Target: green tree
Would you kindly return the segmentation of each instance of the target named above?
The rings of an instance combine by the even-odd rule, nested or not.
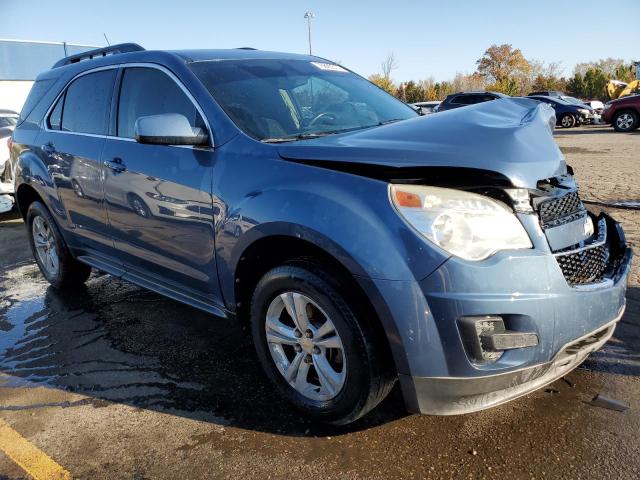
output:
[[[409,81],[404,84],[404,98],[401,98],[408,103],[413,103],[420,102],[425,100],[425,92],[422,85],[413,81]]]
[[[567,82],[567,88],[568,92],[577,97],[583,97],[586,90],[585,82],[582,73],[576,72],[572,78]]]
[[[608,82],[608,78],[602,70],[598,68],[591,68],[585,73],[584,78],[585,90],[583,98],[588,99],[596,99],[594,98],[602,99],[606,98],[606,87]]]

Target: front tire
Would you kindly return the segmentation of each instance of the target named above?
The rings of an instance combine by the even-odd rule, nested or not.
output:
[[[577,121],[575,116],[571,114],[566,113],[561,116],[560,121],[560,126],[563,128],[572,128],[576,126]]]
[[[26,222],[29,234],[29,240],[33,255],[40,270],[50,284],[56,288],[62,289],[83,284],[89,277],[91,273],[91,267],[80,262],[73,258],[62,237],[53,218],[45,206],[38,201],[34,201],[29,207],[26,218]]]
[[[638,128],[639,124],[639,120],[638,116],[635,112],[631,111],[623,111],[616,114],[613,120],[613,126],[616,131],[625,133],[626,132],[630,132]]]
[[[381,340],[371,326],[361,320],[341,292],[336,277],[313,263],[299,262],[278,267],[266,273],[258,283],[253,296],[251,308],[251,324],[253,340],[258,357],[266,373],[281,395],[295,407],[314,419],[335,424],[348,424],[363,416],[385,398],[396,380],[384,359]]]

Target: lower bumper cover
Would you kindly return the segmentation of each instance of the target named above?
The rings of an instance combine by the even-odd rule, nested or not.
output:
[[[590,354],[603,346],[613,334],[616,325],[624,313],[624,305],[615,319],[603,326],[563,346],[555,357],[549,362],[510,372],[480,377],[414,377],[407,375],[400,375],[400,381],[408,410],[415,413],[438,415],[454,415],[474,412],[505,403],[538,389],[560,378],[580,365]]]

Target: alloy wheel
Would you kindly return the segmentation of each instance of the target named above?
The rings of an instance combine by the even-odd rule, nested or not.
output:
[[[326,313],[309,297],[297,292],[288,291],[280,294],[272,300],[267,311],[265,325],[266,340],[273,360],[278,370],[290,386],[306,398],[317,401],[327,401],[336,397],[344,385],[346,377],[346,361],[343,344],[335,325]]]
[[[51,227],[47,221],[42,216],[38,215],[34,217],[32,224],[32,235],[37,256],[42,266],[49,277],[56,277],[59,267],[59,258],[57,250],[55,238]]]
[[[565,128],[569,128],[573,126],[575,122],[572,116],[570,115],[566,115],[562,117],[561,121],[561,125]]]
[[[616,118],[616,125],[622,130],[627,130],[631,128],[633,124],[634,119],[632,115],[628,113],[623,113]]]

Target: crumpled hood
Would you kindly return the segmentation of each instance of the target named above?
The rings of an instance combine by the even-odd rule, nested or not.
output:
[[[485,170],[498,173],[508,178],[513,185],[519,187],[535,188],[539,180],[565,174],[566,166],[564,158],[551,135],[556,121],[553,109],[543,103],[523,98],[507,98],[487,102],[364,130],[278,145],[278,152],[283,158],[292,160],[311,161],[320,166],[326,161],[328,166],[335,162],[400,168],[407,167],[461,167]]]

